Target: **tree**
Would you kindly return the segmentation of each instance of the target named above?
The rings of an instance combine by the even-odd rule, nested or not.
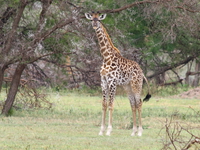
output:
[[[18,0],[20,1],[8,2],[1,2],[3,3],[2,7],[6,10],[3,14],[1,28],[2,26],[1,34],[3,38],[1,40],[1,50],[0,52],[1,56],[1,60],[0,64],[1,68],[0,77],[0,87],[2,87],[3,76],[5,69],[9,67],[12,64],[16,64],[16,68],[12,80],[9,91],[8,96],[5,102],[2,112],[3,115],[7,115],[13,104],[19,85],[21,76],[23,72],[27,65],[46,57],[55,55],[59,52],[65,54],[67,50],[58,46],[56,50],[54,49],[44,49],[39,47],[44,41],[50,39],[51,34],[55,40],[58,33],[60,33],[59,29],[63,29],[63,27],[73,22],[77,18],[78,13],[74,12],[73,14],[71,13],[67,16],[59,14],[65,11],[58,8],[65,2],[61,1],[61,4],[56,1],[48,0],[36,0],[32,1],[24,0]],[[16,14],[12,13],[9,15],[5,15],[8,10],[16,10]],[[39,17],[31,14],[32,12],[37,13]],[[64,4],[68,6],[68,9],[71,9],[69,4]],[[9,17],[12,15],[13,19]],[[37,12],[33,11],[37,10]],[[54,11],[51,10],[54,9]]]
[[[177,80],[180,80],[180,76],[174,70],[174,68],[181,67],[196,59],[199,59],[200,53],[199,46],[200,42],[198,32],[199,34],[199,9],[200,5],[198,1],[194,0],[190,1],[169,1],[162,1],[156,6],[152,5],[147,9],[146,7],[144,16],[146,16],[151,31],[147,38],[148,49],[146,49],[146,53],[150,53],[154,54],[146,57],[150,59],[153,65],[148,66],[155,72],[148,77],[152,78],[155,77],[169,70],[173,70],[173,71],[178,78]]]

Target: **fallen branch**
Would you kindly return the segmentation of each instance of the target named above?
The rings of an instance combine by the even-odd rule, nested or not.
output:
[[[183,150],[188,150],[191,146],[192,148],[192,145],[196,144],[194,143],[200,144],[200,138],[197,138],[191,141],[190,142],[187,146],[186,148],[182,149]]]
[[[162,150],[171,149],[175,149],[175,150],[179,149],[183,150],[187,150],[192,147],[198,149],[200,148],[200,137],[194,134],[194,133],[190,131],[194,129],[198,130],[194,127],[193,127],[190,125],[183,126],[183,124],[176,120],[175,122],[174,117],[177,115],[171,115],[171,117],[172,118],[168,119],[166,117],[165,126],[160,130],[163,130],[164,128],[165,140],[161,140],[163,141],[163,146]],[[159,134],[161,134],[161,131],[160,132]],[[199,128],[198,126],[197,128]],[[162,136],[163,138],[163,135]]]

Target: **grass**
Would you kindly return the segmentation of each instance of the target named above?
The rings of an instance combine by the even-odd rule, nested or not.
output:
[[[69,150],[94,150],[116,150],[125,149],[127,150],[131,149],[138,150],[157,150],[163,148],[163,143],[166,139],[166,135],[164,127],[167,119],[173,118],[173,120],[187,127],[192,127],[191,131],[200,138],[200,119],[199,115],[200,105],[200,100],[192,99],[153,98],[148,102],[143,104],[143,125],[144,131],[142,137],[134,136],[136,137],[131,137],[130,135],[132,131],[131,128],[132,123],[130,106],[127,97],[119,96],[116,97],[113,122],[113,131],[111,136],[97,136],[100,128],[101,116],[101,96],[92,96],[81,93],[67,91],[59,93],[54,92],[49,94],[48,99],[53,103],[53,107],[50,109],[29,109],[25,110],[23,109],[13,110],[13,115],[10,117],[0,117],[0,149],[4,150],[36,150]],[[3,100],[3,95],[0,95],[0,100]]]

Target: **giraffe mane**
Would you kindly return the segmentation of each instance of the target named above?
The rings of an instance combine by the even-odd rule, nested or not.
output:
[[[119,54],[120,52],[114,45],[111,39],[104,26],[101,24],[102,26],[102,28],[107,37],[107,38],[109,41],[109,42],[111,45],[115,50],[115,52],[116,50]]]

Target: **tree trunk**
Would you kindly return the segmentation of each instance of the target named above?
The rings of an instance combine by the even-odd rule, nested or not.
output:
[[[185,80],[185,84],[189,85],[190,81],[189,83],[189,75],[190,71],[187,71],[186,74]]]
[[[193,61],[187,64],[187,71],[185,75],[185,84],[190,85],[191,85],[190,82],[190,78],[189,77],[191,74],[191,72]]]
[[[193,87],[197,87],[199,83],[200,74],[197,72],[200,72],[200,62],[196,60],[195,72],[197,73],[194,77],[193,83]]]
[[[1,92],[1,91],[3,83],[4,72],[3,69],[0,68],[0,94]]]
[[[18,65],[15,71],[11,84],[7,98],[3,107],[2,114],[3,115],[7,116],[9,112],[10,109],[12,108],[14,100],[15,100],[15,97],[17,93],[19,84],[20,84],[20,80],[22,73],[26,66],[26,64],[18,64]]]
[[[6,70],[7,66],[4,65],[0,65],[0,92],[1,92],[4,78],[4,71]]]
[[[156,76],[156,83],[157,85],[161,85],[165,83],[165,72],[162,73]]]

